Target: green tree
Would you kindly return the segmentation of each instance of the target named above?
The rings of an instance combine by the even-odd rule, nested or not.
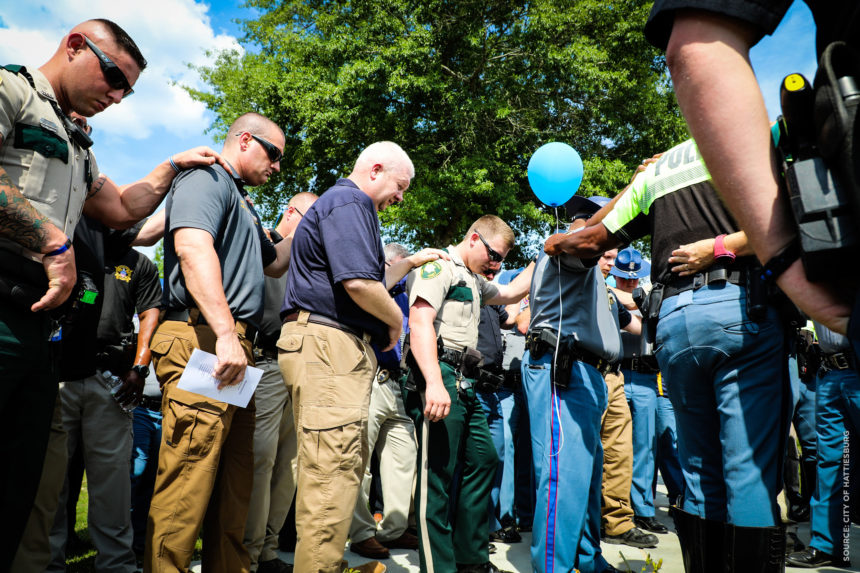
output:
[[[565,141],[579,151],[587,167],[580,193],[612,196],[625,185],[637,163],[687,137],[667,76],[664,59],[643,39],[642,30],[652,2],[645,0],[537,0],[527,3],[505,0],[357,0],[337,2],[318,0],[247,0],[259,17],[242,22],[246,51],[220,52],[213,66],[199,69],[211,92],[190,91],[217,114],[212,129],[222,137],[233,118],[252,109],[268,116],[284,128],[287,141],[281,173],[255,192],[264,214],[274,219],[290,195],[303,190],[323,191],[349,170],[361,149],[375,140],[390,139],[404,146],[416,165],[416,176],[404,202],[380,215],[387,236],[416,247],[456,242],[472,221],[484,213],[494,213],[508,221],[521,238],[545,234],[554,220],[552,212],[537,201],[527,184],[527,167],[531,154],[544,142]],[[523,261],[523,250],[513,252],[515,262]]]

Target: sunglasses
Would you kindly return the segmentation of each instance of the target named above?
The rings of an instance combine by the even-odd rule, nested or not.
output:
[[[501,263],[505,257],[499,253],[490,247],[490,246],[480,233],[480,232],[475,231],[481,241],[484,245],[487,250],[489,257],[491,261]]]
[[[254,134],[250,134],[252,138],[258,142],[262,146],[266,152],[269,159],[272,163],[279,163],[282,157],[282,153],[280,149],[276,146],[268,141]]]
[[[103,52],[92,42],[85,36],[82,35],[86,43],[97,57],[103,74],[108,84],[114,89],[123,89],[123,98],[132,94],[133,90],[126,77],[120,68]]]

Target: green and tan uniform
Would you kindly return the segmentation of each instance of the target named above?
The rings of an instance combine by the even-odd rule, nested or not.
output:
[[[49,342],[51,323],[46,313],[32,314],[27,305],[9,298],[11,287],[21,284],[32,284],[31,289],[47,290],[47,281],[38,254],[30,252],[11,240],[0,238],[0,294],[0,347],[0,419],[3,423],[2,459],[16,461],[0,472],[0,515],[5,516],[0,536],[0,570],[8,570],[30,512],[39,482],[58,388],[57,374]],[[29,71],[34,81],[34,88],[16,66],[0,68],[0,166],[3,170],[2,186],[15,185],[37,210],[70,236],[79,220],[87,192],[88,173],[97,174],[98,170],[90,153],[71,142],[51,103],[55,98],[51,85],[42,73],[35,69]],[[12,206],[12,198],[0,191],[0,211]],[[32,278],[23,278],[25,269]]]
[[[430,422],[423,417],[424,393],[404,390],[406,409],[415,422],[419,445],[418,483],[416,491],[416,518],[418,523],[420,568],[429,573],[454,573],[459,565],[481,564],[489,561],[487,508],[497,462],[497,456],[482,408],[475,395],[474,380],[464,377],[450,364],[439,361],[442,378],[451,400],[450,414],[439,422]],[[454,247],[448,247],[451,261],[436,260],[410,272],[407,282],[410,306],[420,297],[436,310],[435,330],[446,348],[459,351],[477,344],[481,303],[499,293],[496,285],[473,273],[466,267]],[[408,361],[418,386],[423,389],[424,380],[416,364]],[[453,487],[454,471],[458,465],[462,465],[460,488]],[[460,491],[457,498],[449,498],[451,490]],[[451,502],[457,506],[449,511]]]

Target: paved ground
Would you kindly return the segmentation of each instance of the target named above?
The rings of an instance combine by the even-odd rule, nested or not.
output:
[[[611,564],[623,571],[651,573],[652,568],[646,565],[648,560],[655,563],[662,560],[661,573],[683,573],[684,569],[677,537],[674,532],[674,527],[667,513],[667,499],[662,493],[658,493],[657,502],[657,517],[671,532],[659,536],[659,546],[653,549],[640,549],[628,547],[624,545],[602,544],[603,555]],[[515,544],[496,543],[497,551],[490,559],[501,569],[523,573],[531,571],[529,551],[530,534],[523,534],[523,542]],[[419,573],[418,556],[417,551],[392,550],[392,558],[384,561],[388,568],[388,573]],[[860,527],[853,524],[850,539],[852,571],[860,571]],[[797,530],[797,534],[805,544],[809,541],[809,523],[798,526],[791,526],[789,530]],[[344,557],[353,565],[358,565],[368,560],[346,550]],[[832,573],[842,572],[846,570],[827,567],[808,571]],[[283,552],[280,557],[289,563],[293,563],[293,554]],[[799,573],[805,570],[789,568],[786,571]],[[192,569],[199,571],[199,564]]]

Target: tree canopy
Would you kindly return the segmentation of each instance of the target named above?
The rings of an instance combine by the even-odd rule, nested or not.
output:
[[[662,56],[643,39],[642,30],[652,2],[645,0],[534,0],[527,3],[505,0],[248,0],[247,6],[256,10],[257,18],[242,21],[245,51],[222,51],[212,66],[198,69],[211,91],[189,91],[217,114],[212,129],[222,137],[231,121],[246,111],[258,111],[278,123],[286,133],[286,146],[280,174],[255,191],[262,212],[274,219],[292,194],[309,189],[320,194],[349,171],[362,148],[377,140],[394,140],[409,153],[417,172],[404,202],[381,213],[385,236],[414,247],[441,246],[458,241],[471,222],[485,213],[497,214],[514,228],[521,242],[512,257],[521,263],[527,237],[546,233],[553,214],[539,203],[528,186],[526,168],[531,154],[543,143],[562,140],[577,149],[585,162],[585,175],[579,194],[612,196],[627,183],[636,164],[686,138],[686,128],[675,101]]]

